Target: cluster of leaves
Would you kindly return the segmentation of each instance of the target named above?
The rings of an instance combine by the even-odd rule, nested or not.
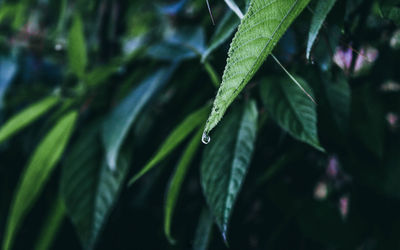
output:
[[[2,250],[21,249],[199,249],[267,249],[356,249],[396,249],[400,247],[399,187],[399,151],[400,76],[395,64],[400,57],[400,0],[228,0],[216,2],[178,0],[165,2],[137,0],[66,0],[54,1],[32,0],[0,0],[0,236]]]

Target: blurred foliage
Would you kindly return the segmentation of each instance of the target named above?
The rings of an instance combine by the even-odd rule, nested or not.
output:
[[[0,240],[2,249],[204,249],[361,249],[400,249],[400,119],[400,72],[397,68],[400,57],[400,0],[265,0],[209,1],[211,14],[205,0],[134,0],[0,0]]]

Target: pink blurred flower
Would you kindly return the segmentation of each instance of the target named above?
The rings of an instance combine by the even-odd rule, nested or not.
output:
[[[347,72],[348,72],[351,66],[351,64],[353,56],[351,48],[343,49],[339,47],[338,47],[335,52],[333,60],[340,68]]]
[[[347,196],[342,196],[339,200],[339,210],[342,217],[344,220],[347,216],[349,211],[349,204],[350,200],[349,196],[345,195]]]
[[[372,47],[363,47],[365,48],[361,48],[361,49],[356,60],[355,66],[354,68],[354,72],[357,73],[361,72],[363,70],[368,68],[372,63],[376,61],[379,55],[379,53],[377,49]]]
[[[334,179],[335,178],[336,178],[339,172],[339,162],[336,156],[331,156],[328,161],[328,165],[326,171],[327,176]]]
[[[397,114],[393,113],[392,114],[391,112],[386,115],[386,119],[388,122],[391,128],[396,128],[398,123],[399,118]]]

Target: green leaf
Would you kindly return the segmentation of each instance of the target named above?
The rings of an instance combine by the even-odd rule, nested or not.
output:
[[[131,178],[128,185],[132,185],[135,182],[141,177],[149,171],[156,165],[159,163],[173,151],[194,129],[202,124],[206,118],[209,107],[207,104],[206,106],[201,108],[202,109],[197,110],[184,119],[184,121],[179,124],[171,133],[167,138],[158,151],[147,164],[143,167],[141,171]]]
[[[236,14],[239,19],[243,19],[244,16],[242,12],[235,2],[236,1],[230,0],[225,0],[225,2],[232,11]]]
[[[36,149],[27,166],[21,178],[11,206],[3,244],[3,250],[8,250],[12,248],[12,244],[20,225],[40,194],[54,168],[57,164],[63,153],[71,135],[78,115],[77,111],[72,111],[61,118],[46,136]]]
[[[171,244],[176,243],[171,234],[171,224],[173,213],[175,209],[176,203],[184,180],[190,164],[197,151],[198,147],[200,143],[202,132],[203,131],[199,130],[189,143],[180,160],[170,182],[166,196],[165,209],[164,231],[167,238]]]
[[[220,229],[226,242],[227,228],[232,210],[236,199],[248,169],[250,163],[256,136],[258,112],[254,101],[250,101],[244,105],[238,107],[229,114],[215,133],[214,138],[205,150],[201,164],[201,183],[206,200],[214,217],[216,222]]]
[[[50,96],[35,103],[23,110],[19,113],[8,120],[0,129],[0,143],[1,143],[8,139],[15,134],[36,120],[48,111],[58,103],[59,99],[53,96]]]
[[[153,75],[147,78],[124,99],[111,113],[106,119],[103,125],[102,132],[102,138],[106,153],[107,163],[111,169],[115,169],[118,153],[123,142],[128,133],[129,130],[138,115],[151,99],[164,85],[169,79],[176,67],[176,65],[167,68],[163,68],[154,73]]]
[[[60,228],[65,217],[65,207],[62,199],[58,196],[54,203],[49,214],[48,214],[41,231],[34,249],[37,250],[46,250],[51,249],[52,244],[55,239],[55,237]]]
[[[228,107],[245,86],[255,74],[264,61],[271,52],[279,40],[294,20],[308,4],[309,0],[252,0],[248,11],[242,21],[231,44],[228,54],[228,58],[221,84],[214,102],[213,108],[205,127],[204,133],[208,135],[211,130],[217,125],[222,118]]]
[[[68,59],[70,70],[80,78],[83,78],[86,69],[88,58],[86,48],[86,44],[85,40],[83,24],[81,19],[79,15],[75,15],[72,26],[69,32],[68,41]]]
[[[109,168],[102,157],[102,151],[100,146],[98,133],[100,129],[92,126],[83,133],[78,141],[74,144],[63,165],[63,169],[61,179],[61,193],[64,200],[67,212],[75,227],[84,249],[93,249],[109,215],[119,195],[122,186],[128,171],[129,161],[127,154],[121,153],[115,170],[113,171]]]
[[[197,228],[196,229],[195,236],[193,244],[193,250],[207,250],[210,242],[210,239],[212,235],[213,217],[208,208],[205,207],[201,212]]]
[[[219,23],[217,27],[215,32],[212,37],[209,45],[205,52],[203,53],[201,61],[204,63],[209,55],[216,49],[228,40],[236,29],[240,22],[240,18],[239,20],[237,16],[236,17],[232,11],[228,11]]]
[[[263,80],[261,87],[261,95],[265,106],[271,114],[273,119],[285,130],[294,137],[299,140],[307,143],[322,151],[323,150],[319,143],[317,131],[317,121],[316,106],[296,85],[291,83],[287,78],[270,77]],[[297,81],[305,88],[308,93],[312,93],[312,91],[308,85],[303,79],[296,77]]]
[[[308,60],[310,57],[310,53],[314,43],[318,35],[319,31],[323,24],[327,16],[333,7],[336,1],[337,0],[319,0],[317,4],[316,8],[311,21],[310,30],[308,36],[307,51],[306,56]]]

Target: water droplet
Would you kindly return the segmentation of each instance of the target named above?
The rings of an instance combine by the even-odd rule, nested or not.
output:
[[[202,141],[204,144],[208,144],[209,143],[211,139],[209,135],[207,133],[203,133],[202,137]]]

